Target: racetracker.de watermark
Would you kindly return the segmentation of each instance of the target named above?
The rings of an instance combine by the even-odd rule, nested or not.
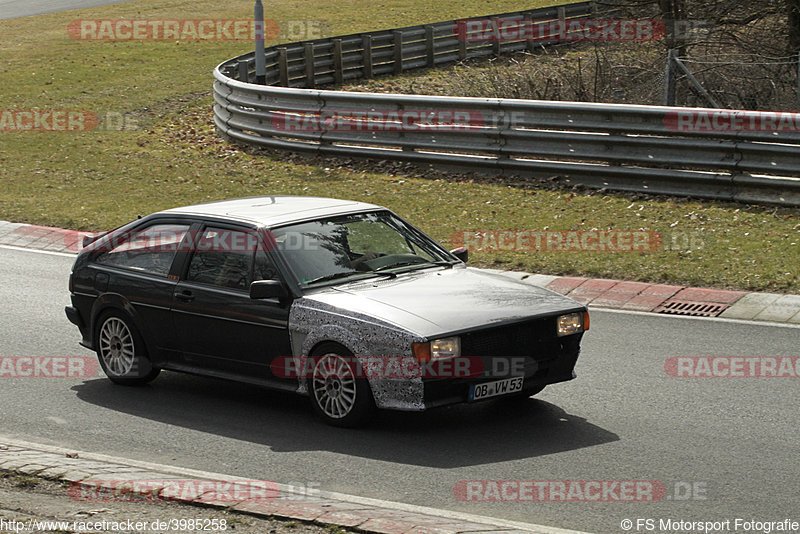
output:
[[[17,378],[91,378],[98,374],[99,364],[97,358],[93,356],[1,356],[0,361],[0,379]]]
[[[458,357],[422,362],[411,356],[356,356],[348,358],[338,357],[333,367],[326,366],[324,360],[320,360],[319,369],[317,362],[313,358],[277,357],[270,364],[270,369],[275,376],[281,378],[312,378],[316,375],[325,377],[383,379],[444,378],[468,378],[482,375],[484,368],[482,361],[478,358]]]
[[[667,112],[664,118],[664,124],[670,130],[678,132],[760,132],[769,133],[792,132],[800,132],[800,113],[784,112],[778,111],[774,112],[723,110],[684,109]]]
[[[451,247],[465,247],[470,251],[484,252],[493,251],[542,252],[653,252],[662,249],[662,237],[658,232],[646,230],[586,230],[566,231],[544,230],[512,230],[508,231],[494,230],[462,230],[451,235]]]
[[[265,41],[280,39],[295,41],[318,39],[324,37],[326,22],[319,20],[301,19],[280,21],[268,19],[261,21],[242,19],[238,20],[232,19],[77,19],[70,22],[67,27],[67,33],[72,39],[94,41],[168,40],[181,41],[221,41],[238,40],[251,41],[262,34]]]
[[[80,246],[84,237],[94,239],[85,248],[94,252],[124,252],[128,251],[158,253],[189,252],[240,252],[251,253],[260,249],[270,250],[278,246],[281,250],[317,250],[324,247],[324,242],[315,236],[300,232],[284,232],[279,237],[267,230],[261,233],[263,240],[259,238],[259,230],[227,230],[221,229],[197,231],[189,231],[182,228],[174,229],[120,231],[97,237],[97,233],[87,232],[80,232],[77,237],[66,233],[63,237],[63,242],[70,250]]]
[[[280,378],[299,378],[310,379],[317,375],[374,379],[459,378],[521,377],[525,375],[527,358],[523,356],[500,356],[496,355],[486,362],[478,357],[464,356],[433,359],[421,361],[411,356],[357,356],[337,358],[333,367],[323,365],[317,370],[317,359],[306,357],[277,357],[270,364],[271,373]]]
[[[662,500],[667,495],[666,487],[662,482],[655,480],[463,480],[456,483],[453,489],[453,494],[458,500],[470,502],[654,502]]]
[[[70,133],[82,133],[94,131],[129,131],[138,129],[137,119],[129,114],[111,111],[99,112],[83,110],[0,110],[0,133],[33,133],[49,132]]]
[[[471,42],[501,41],[510,42],[525,40],[554,42],[593,41],[649,41],[663,39],[666,30],[663,22],[655,19],[560,19],[544,21],[534,21],[512,17],[460,20],[455,22],[453,31],[459,40]]]
[[[188,231],[183,229],[175,230],[168,229],[156,231],[149,229],[145,231],[118,232],[99,238],[86,247],[95,252],[134,252],[162,253],[185,252],[239,252],[252,253],[261,247],[257,231],[236,231],[232,230],[202,231]],[[73,237],[66,235],[63,241],[73,243]],[[305,241],[299,239],[296,248],[302,248]],[[81,234],[93,238],[93,233]]]
[[[262,480],[240,480],[232,481],[210,480],[145,479],[135,480],[103,479],[86,479],[81,481],[71,483],[67,490],[68,496],[75,501],[86,502],[128,502],[187,501],[205,503],[264,503],[272,501],[280,495],[278,483]]]
[[[449,131],[461,131],[483,127],[495,127],[499,124],[489,123],[489,118],[478,112],[466,110],[399,110],[395,109],[383,110],[376,109],[368,110],[329,109],[318,112],[310,112],[302,110],[288,110],[272,114],[271,125],[274,129],[289,132],[316,132],[337,131],[348,132],[377,131],[382,132]]]
[[[652,503],[664,500],[683,501],[703,501],[708,499],[708,486],[706,481],[679,481],[668,483],[656,480],[461,480],[456,483],[453,489],[454,496],[459,500],[469,502],[513,502],[517,503],[532,502],[632,502]]]
[[[800,378],[800,356],[675,356],[667,359],[664,364],[664,369],[667,375],[677,378]]]

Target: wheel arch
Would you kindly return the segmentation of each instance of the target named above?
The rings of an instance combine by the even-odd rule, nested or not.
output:
[[[363,313],[334,306],[329,303],[303,298],[292,305],[289,322],[293,354],[295,358],[303,360],[324,343],[332,342],[341,345],[359,359],[371,357],[412,356],[412,343],[425,339],[397,325]],[[406,381],[401,381],[371,376],[367,373],[367,378],[374,401],[378,408],[389,408],[418,411],[424,408],[424,391],[421,379],[417,378]],[[298,380],[298,394],[309,395],[307,379],[301,374]]]
[[[149,360],[152,353],[150,345],[148,331],[143,321],[130,301],[120,294],[112,293],[107,293],[98,297],[95,301],[92,308],[90,318],[90,323],[92,346],[92,350],[97,350],[98,344],[99,318],[111,311],[121,312],[127,316],[133,322],[133,326],[139,331],[140,336],[144,343],[146,355]]]
[[[354,356],[354,351],[346,346],[345,344],[337,340],[319,340],[309,349],[308,354],[310,356],[320,356],[325,353],[324,348],[329,347],[340,349],[344,352],[343,356]]]

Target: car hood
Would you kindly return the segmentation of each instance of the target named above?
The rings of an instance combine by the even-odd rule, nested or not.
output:
[[[339,308],[371,316],[390,323],[424,337],[455,333],[480,327],[514,322],[530,318],[583,309],[580,303],[551,291],[482,270],[457,266],[449,269],[424,270],[401,274],[392,279],[372,279],[341,285],[305,297]]]

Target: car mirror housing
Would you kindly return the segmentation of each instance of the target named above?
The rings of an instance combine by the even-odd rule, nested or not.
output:
[[[450,253],[463,262],[467,264],[468,258],[468,249],[462,246],[457,248],[450,251]]]
[[[259,299],[274,298],[276,297],[280,299],[288,297],[288,292],[285,286],[280,281],[272,280],[259,280],[251,283],[249,293],[251,299]]]

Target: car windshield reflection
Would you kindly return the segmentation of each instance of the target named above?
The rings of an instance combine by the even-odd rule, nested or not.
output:
[[[302,286],[309,286],[343,282],[378,276],[393,276],[402,271],[441,265],[450,265],[456,261],[436,243],[388,212],[370,212],[309,221],[279,228],[272,231],[277,247]]]

